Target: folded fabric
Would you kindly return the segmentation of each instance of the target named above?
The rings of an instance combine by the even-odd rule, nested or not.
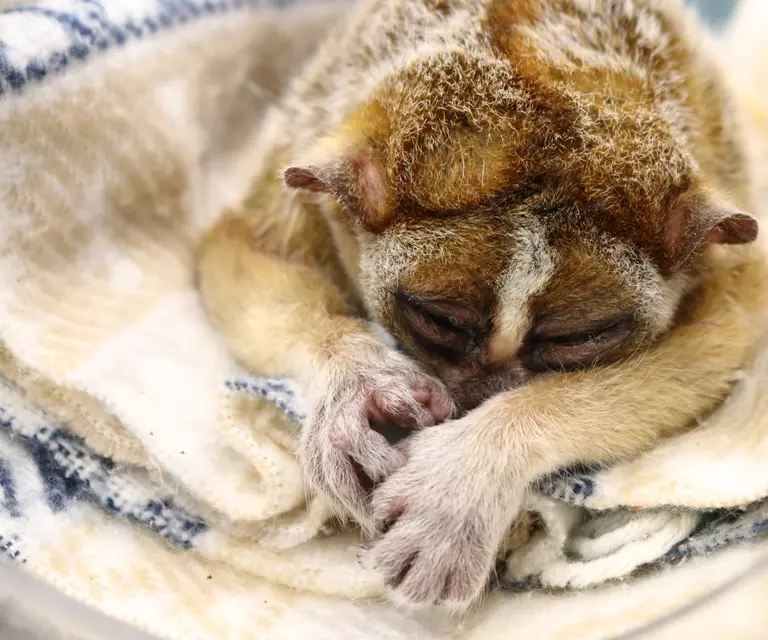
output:
[[[530,498],[542,524],[526,545],[513,550],[499,584],[530,589],[526,601],[500,589],[471,620],[459,624],[438,613],[406,615],[379,602],[381,581],[358,566],[356,532],[326,530],[327,510],[321,500],[307,505],[294,448],[303,415],[300,390],[289,381],[249,377],[232,358],[204,314],[195,286],[194,251],[202,234],[219,213],[247,198],[261,123],[297,69],[347,8],[344,4],[246,0],[49,0],[1,4],[0,41],[0,518],[0,549],[13,561],[70,596],[161,637],[191,639],[270,637],[385,638],[504,637],[511,615],[525,620],[534,638],[555,621],[539,612],[552,603],[536,587],[589,585],[630,574],[638,567],[699,555],[763,533],[766,484],[764,357],[742,376],[726,406],[697,429],[638,460],[615,469],[548,479]],[[763,546],[758,543],[709,558],[696,570],[633,580],[632,599],[611,592],[587,597],[625,613],[637,624],[708,591],[752,562]],[[590,621],[591,638],[626,624]],[[561,603],[574,625],[587,614]]]
[[[457,631],[454,624],[437,614],[417,617],[359,601],[381,594],[381,584],[356,565],[357,539],[337,534],[300,543],[307,530],[307,516],[296,518],[292,550],[274,549],[274,542],[285,544],[290,525],[239,537],[200,513],[202,505],[179,490],[153,481],[145,468],[102,457],[29,403],[25,393],[5,379],[0,386],[0,547],[6,555],[76,598],[162,637],[198,638],[257,637],[260,624],[279,625],[285,638],[343,627],[350,637],[368,638],[372,628],[389,638],[440,638]],[[538,512],[545,527],[511,556],[497,586],[529,591],[542,587],[582,587],[629,574],[641,564],[674,565],[681,559],[707,555],[709,573],[692,578],[676,571],[674,580],[683,580],[686,588],[677,587],[667,606],[699,595],[744,570],[755,554],[709,557],[713,551],[766,533],[768,510],[764,502],[742,511],[665,508],[639,511],[615,509],[605,512],[572,505],[609,494],[611,483],[597,473],[553,478],[543,485],[528,506]],[[295,419],[301,419],[302,409],[296,406],[296,389],[284,380],[244,378],[227,383],[235,397],[261,396],[281,405]],[[527,614],[513,595],[511,601],[491,600],[457,638],[504,637],[504,616]],[[624,608],[657,612],[659,604],[649,609],[647,600],[665,586],[637,579],[632,583],[639,592]],[[587,637],[604,637],[605,626],[596,622]],[[212,625],[208,608],[226,610]],[[293,587],[294,592],[280,591],[280,584]]]

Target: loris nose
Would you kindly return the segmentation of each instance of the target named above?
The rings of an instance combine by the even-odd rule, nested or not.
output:
[[[497,335],[492,337],[487,351],[484,358],[483,365],[487,368],[496,371],[506,367],[518,360],[520,351],[522,347],[524,335]]]

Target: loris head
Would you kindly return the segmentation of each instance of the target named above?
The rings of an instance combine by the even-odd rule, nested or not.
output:
[[[626,357],[661,336],[673,320],[698,258],[710,244],[738,244],[753,241],[758,230],[754,220],[715,195],[677,123],[669,119],[642,78],[627,76],[619,83],[589,72],[580,80],[591,83],[589,92],[530,67],[524,69],[507,56],[449,51],[416,60],[384,80],[376,94],[349,118],[312,162],[285,170],[287,185],[319,194],[333,215],[353,229],[360,246],[360,284],[370,312],[420,361],[445,381],[464,411],[498,392],[520,386],[545,373],[594,366]]]

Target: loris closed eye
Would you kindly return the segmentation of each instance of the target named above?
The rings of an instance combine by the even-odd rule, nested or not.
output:
[[[486,328],[487,320],[475,309],[452,301],[426,300],[410,294],[401,292],[396,295],[397,308],[402,321],[411,331],[413,336],[421,345],[447,360],[454,361],[464,358],[477,343],[478,338]]]
[[[625,312],[605,319],[587,328],[564,332],[545,325],[538,326],[531,330],[526,338],[521,354],[522,359],[530,370],[539,371],[566,370],[590,366],[608,358],[631,339],[637,328],[633,313]]]

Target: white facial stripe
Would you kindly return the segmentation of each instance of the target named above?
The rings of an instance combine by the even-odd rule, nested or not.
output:
[[[518,350],[530,322],[530,297],[542,291],[555,272],[555,256],[545,237],[543,225],[532,217],[512,238],[512,258],[500,282],[498,298],[499,308],[496,318],[496,327],[491,347],[491,358],[512,357]]]
[[[687,289],[688,282],[686,275],[676,276],[669,281],[665,280],[651,259],[641,254],[635,249],[608,235],[602,235],[597,242],[601,254],[604,258],[607,266],[620,276],[625,287],[632,293],[639,312],[642,318],[653,331],[657,333],[665,330],[671,323],[682,296]]]

